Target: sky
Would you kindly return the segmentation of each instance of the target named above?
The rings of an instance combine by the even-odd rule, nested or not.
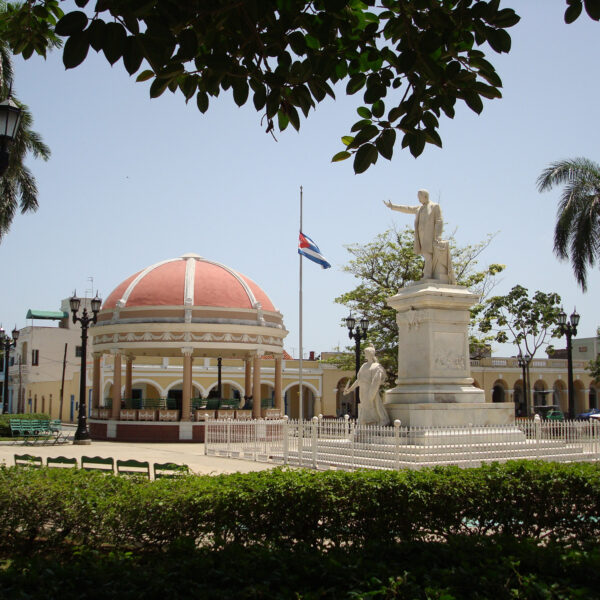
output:
[[[350,260],[346,245],[367,243],[390,226],[412,226],[413,217],[386,209],[381,201],[416,205],[416,191],[424,187],[442,207],[446,233],[454,231],[458,245],[475,244],[495,232],[496,236],[479,261],[481,268],[493,262],[507,265],[493,293],[503,294],[519,283],[531,291],[559,292],[568,315],[575,307],[581,316],[579,337],[594,336],[599,323],[600,270],[590,270],[587,294],[577,287],[570,265],[558,261],[551,250],[559,189],[541,195],[536,188],[537,175],[552,161],[582,156],[599,162],[597,109],[600,90],[597,59],[600,49],[599,25],[584,15],[569,27],[563,23],[565,0],[513,0],[502,5],[516,7],[523,20],[510,30],[513,48],[507,56],[483,47],[503,80],[503,99],[486,101],[481,116],[458,104],[455,119],[441,119],[442,150],[429,145],[417,160],[398,144],[391,162],[381,158],[365,174],[354,175],[351,162],[331,163],[331,157],[343,148],[340,138],[350,133],[360,99],[343,95],[319,104],[297,132],[291,128],[272,139],[252,105],[239,109],[227,92],[213,102],[204,116],[191,101],[187,106],[182,96],[168,93],[151,101],[148,83],[136,83],[120,62],[113,66],[93,51],[79,68],[65,71],[60,52],[15,62],[15,94],[30,107],[35,127],[53,152],[50,161],[27,160],[39,187],[39,211],[18,216],[0,246],[4,288],[0,298],[0,320],[6,330],[31,324],[25,318],[28,309],[58,310],[62,298],[94,288],[104,299],[125,278],[151,264],[190,252],[224,263],[258,282],[281,312],[288,331],[285,347],[295,358],[299,351],[299,260],[297,252],[300,185],[303,189],[303,229],[318,245],[333,267],[327,270],[305,260],[303,272],[303,349],[320,353],[349,345],[347,330],[341,325],[348,312],[333,299],[358,283],[341,269]],[[494,346],[495,354],[515,355],[514,345]],[[552,340],[556,347],[564,346],[564,340]]]

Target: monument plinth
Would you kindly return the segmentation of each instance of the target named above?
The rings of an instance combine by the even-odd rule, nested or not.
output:
[[[386,391],[384,405],[392,420],[399,419],[403,425],[424,427],[510,424],[514,421],[514,403],[486,403],[483,389],[476,388],[470,375],[469,341],[468,330],[470,319],[469,309],[478,301],[478,296],[462,286],[444,283],[437,279],[422,279],[415,285],[404,288],[388,300],[388,305],[397,310],[398,338],[398,375],[396,388]]]

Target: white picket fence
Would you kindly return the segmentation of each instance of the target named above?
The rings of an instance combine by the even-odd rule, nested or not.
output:
[[[283,419],[256,420],[206,420],[205,453],[210,455],[322,469],[336,469],[351,470],[361,468],[384,469],[417,468],[436,465],[451,464],[468,467],[488,462],[524,458],[561,461],[597,461],[600,456],[600,423],[594,420],[553,422],[536,419],[520,420],[511,425],[425,428],[421,427],[403,427],[398,420],[391,426],[360,426],[348,418],[326,419],[315,417],[310,421]]]

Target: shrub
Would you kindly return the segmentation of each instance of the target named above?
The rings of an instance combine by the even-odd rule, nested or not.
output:
[[[0,549],[25,553],[34,541],[55,546],[79,544],[95,547],[106,545],[123,550],[180,547],[224,548],[233,544],[284,549],[302,547],[314,549],[392,547],[400,542],[412,543],[491,536],[568,544],[583,548],[595,543],[600,533],[600,466],[587,463],[562,464],[530,461],[518,461],[469,469],[442,467],[412,471],[391,471],[325,472],[285,469],[219,476],[188,476],[175,480],[148,481],[140,478],[132,479],[77,470],[0,468]]]

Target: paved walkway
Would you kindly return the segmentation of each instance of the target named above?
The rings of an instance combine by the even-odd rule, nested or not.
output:
[[[42,457],[45,465],[46,458],[60,456],[81,458],[81,456],[89,456],[112,457],[116,459],[133,459],[151,462],[169,462],[188,465],[193,472],[200,474],[217,474],[239,472],[249,472],[274,468],[272,464],[208,456],[204,455],[204,444],[198,443],[144,443],[128,442],[94,441],[89,445],[74,445],[70,442],[65,444],[51,445],[25,445],[3,440],[0,444],[0,463],[4,462],[7,466],[14,465],[14,454],[29,454]],[[68,428],[63,425],[63,430]]]

